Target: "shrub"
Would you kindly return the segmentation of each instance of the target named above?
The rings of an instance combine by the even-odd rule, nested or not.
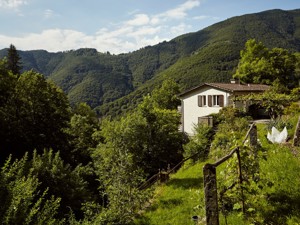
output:
[[[193,163],[199,159],[204,160],[207,158],[209,151],[210,144],[213,133],[213,129],[207,125],[205,124],[197,124],[199,125],[195,127],[195,135],[191,138],[190,142],[185,145],[184,146],[184,156],[185,158],[193,156],[192,159]]]

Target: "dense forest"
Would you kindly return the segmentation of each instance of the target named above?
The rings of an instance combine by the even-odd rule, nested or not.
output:
[[[125,224],[132,220],[134,215],[148,197],[148,193],[138,188],[146,178],[158,172],[159,169],[173,166],[181,160],[183,156],[182,144],[186,141],[185,135],[178,132],[179,118],[176,108],[179,103],[176,95],[179,89],[176,83],[170,80],[166,80],[161,87],[154,90],[151,95],[146,96],[135,112],[117,121],[108,119],[99,121],[94,111],[85,103],[79,103],[72,107],[63,91],[52,82],[46,80],[44,76],[32,70],[21,72],[20,58],[15,47],[11,45],[5,58],[1,60],[0,69],[0,85],[1,161],[0,183],[1,193],[0,197],[2,204],[0,211],[0,219],[2,224],[73,224],[79,223],[104,224]]]
[[[285,11],[281,10],[271,10],[263,12],[235,17],[213,25],[197,32],[185,34],[167,42],[163,42],[153,46],[149,46],[130,53],[113,55],[108,52],[100,53],[93,49],[81,49],[55,53],[50,53],[44,50],[26,51],[19,51],[24,71],[33,70],[44,75],[55,83],[66,93],[72,105],[81,102],[85,102],[100,115],[118,115],[133,108],[142,100],[142,96],[150,92],[166,78],[173,79],[180,87],[182,91],[203,82],[229,81],[238,63],[240,50],[242,50],[246,41],[252,38],[262,42],[268,47],[278,47],[293,51],[300,51],[300,10]],[[0,51],[0,58],[5,57],[7,49]]]
[[[264,18],[284,17],[277,25],[283,33],[278,37],[274,35],[274,40],[287,40],[278,42],[278,46],[255,39],[246,39],[236,57],[221,54],[222,46],[229,51],[236,51],[228,45],[216,40],[227,35],[216,34],[205,41],[211,41],[203,46],[204,40],[196,33],[185,35],[153,47],[147,47],[136,52],[115,56],[108,53],[103,54],[91,49],[83,49],[59,53],[48,53],[44,51],[21,52],[13,45],[6,49],[0,61],[0,150],[1,159],[0,182],[0,222],[4,224],[135,224],[145,208],[155,196],[152,188],[146,189],[142,188],[145,181],[160,171],[172,168],[183,160],[191,157],[191,164],[220,157],[239,141],[252,118],[243,111],[239,111],[231,107],[225,108],[219,114],[213,115],[215,123],[213,128],[202,125],[196,126],[196,137],[189,137],[179,131],[180,117],[177,107],[180,103],[178,96],[182,88],[192,86],[195,81],[202,81],[196,74],[209,81],[221,81],[234,77],[243,82],[263,83],[271,86],[270,90],[261,95],[249,95],[240,100],[256,101],[266,108],[274,124],[279,124],[284,115],[299,116],[299,93],[300,59],[296,43],[297,35],[295,21],[292,29],[287,27],[285,18],[296,21],[298,10],[288,12],[276,10],[245,17]],[[268,214],[268,207],[251,205],[255,210],[248,214],[249,218],[255,218],[255,224],[268,224],[268,220],[284,224],[289,215],[298,220],[297,203],[286,202],[285,209],[293,206],[293,214],[273,208],[274,214]],[[245,168],[245,188],[254,191],[263,195],[267,202],[270,192],[258,192],[270,184],[254,179],[252,162],[246,161]],[[239,212],[235,201],[240,197],[234,193],[227,192],[223,199],[226,204],[226,213]],[[93,108],[99,104],[98,113],[115,100],[115,107],[122,105],[116,112],[113,106],[109,115],[120,115],[117,117],[99,117]],[[243,21],[243,16],[225,21],[208,28],[220,32],[235,21]],[[89,97],[83,98],[84,91],[75,91],[77,85],[85,88],[93,94],[95,100],[94,105]],[[155,57],[150,60],[158,47],[165,50],[159,52],[159,61]],[[293,33],[289,38],[281,38],[286,29]],[[30,66],[24,59],[24,54],[32,58]],[[219,56],[213,61],[208,51]],[[271,216],[280,212],[278,221]],[[98,93],[106,94],[107,98],[99,97]],[[127,111],[129,107],[134,107],[135,111]],[[180,49],[180,56],[173,49]],[[245,151],[244,159],[250,159]],[[89,84],[100,85],[98,89]],[[215,73],[211,69],[217,65]],[[132,71],[141,71],[133,75]],[[288,195],[292,200],[294,195]],[[190,50],[195,47],[198,51]],[[234,135],[227,135],[229,131]]]

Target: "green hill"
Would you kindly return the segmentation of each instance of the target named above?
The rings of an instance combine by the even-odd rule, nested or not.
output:
[[[230,224],[235,225],[246,224],[244,225],[259,224],[300,224],[299,208],[300,191],[300,174],[299,176],[300,167],[299,148],[292,145],[292,140],[284,144],[273,144],[267,140],[267,132],[270,132],[269,128],[270,124],[257,124],[258,134],[261,146],[259,148],[257,160],[259,166],[255,167],[257,169],[255,181],[248,181],[243,185],[244,193],[245,211],[244,215],[239,207],[240,199],[235,197],[240,195],[240,187],[231,190],[230,186],[236,180],[238,175],[237,168],[237,158],[233,157],[217,167],[217,172],[219,207],[219,219],[221,225]],[[203,179],[203,166],[207,163],[212,163],[217,161],[212,156],[212,151],[209,159],[205,161],[199,161],[194,164],[185,164],[175,173],[170,176],[170,180],[165,183],[155,186],[155,194],[149,205],[136,219],[134,224],[139,225],[163,225],[170,224],[174,225],[191,224],[195,224],[192,219],[193,216],[198,216],[199,220],[198,224],[206,224],[205,201]],[[242,159],[242,173],[244,177],[248,177],[244,174],[251,173],[251,166],[250,162],[254,163],[255,159],[249,156],[248,162],[242,157],[251,151],[249,147],[241,147],[240,151]],[[289,126],[288,132],[290,137],[293,137],[299,114],[292,116],[287,116],[284,120]],[[221,192],[226,190],[228,192],[225,201],[229,201],[224,205],[228,211],[221,207]],[[235,144],[232,143],[232,149]],[[225,157],[225,153],[221,156]]]
[[[33,69],[43,74],[56,83],[67,93],[72,104],[79,102],[86,102],[98,111],[99,115],[116,115],[133,108],[135,104],[144,95],[150,91],[163,80],[167,77],[176,80],[184,90],[203,82],[228,81],[238,63],[240,51],[248,39],[254,38],[268,47],[280,47],[295,51],[300,51],[300,9],[288,11],[274,10],[234,17],[215,24],[197,32],[185,34],[167,42],[163,42],[153,46],[149,46],[127,54],[113,55],[109,53],[100,53],[93,49],[81,49],[55,53],[50,53],[44,50],[26,51],[19,51],[22,61],[24,70]],[[6,55],[6,48],[0,51],[0,58]]]

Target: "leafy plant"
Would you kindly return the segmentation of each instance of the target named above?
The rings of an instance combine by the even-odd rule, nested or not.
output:
[[[191,137],[189,142],[188,143],[184,145],[184,154],[185,158],[193,156],[192,161],[195,162],[199,159],[204,160],[208,157],[210,144],[212,139],[213,132],[213,128],[208,126],[204,124],[197,124],[199,125],[195,127],[195,136]]]

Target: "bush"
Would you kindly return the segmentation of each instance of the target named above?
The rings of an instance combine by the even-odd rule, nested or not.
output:
[[[206,159],[209,153],[209,149],[211,140],[213,133],[213,129],[207,125],[203,124],[197,124],[199,125],[195,127],[195,135],[191,138],[190,142],[185,145],[184,146],[184,156],[185,158],[193,156],[192,159],[193,162],[197,161],[198,159],[202,160]]]

